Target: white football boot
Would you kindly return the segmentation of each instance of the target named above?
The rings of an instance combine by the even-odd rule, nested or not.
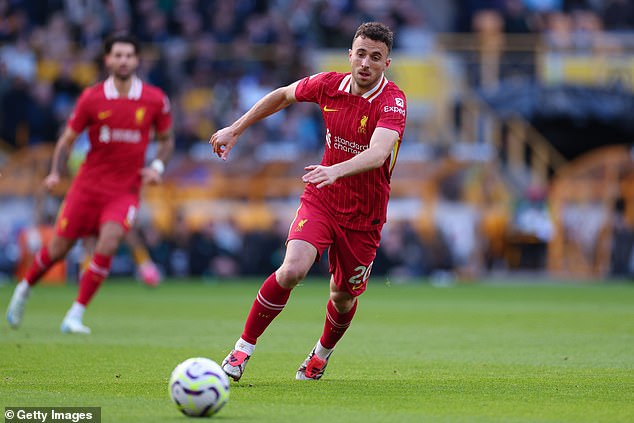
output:
[[[12,296],[11,300],[7,309],[6,316],[7,321],[12,328],[17,329],[21,323],[26,305],[30,294],[30,288],[26,282],[22,282],[17,285]]]
[[[247,363],[250,357],[247,353],[240,351],[236,350],[232,350],[228,355],[223,361],[221,366],[224,372],[235,381],[239,381],[243,373]]]
[[[296,376],[296,380],[319,380],[323,375],[329,360],[332,350],[325,359],[320,358],[315,352],[315,348],[314,348],[297,370]]]
[[[66,316],[63,321],[60,328],[62,333],[79,334],[85,334],[87,335],[91,333],[91,329],[83,324],[80,318]]]

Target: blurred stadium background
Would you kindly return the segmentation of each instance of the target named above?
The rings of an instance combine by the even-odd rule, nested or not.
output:
[[[397,281],[426,276],[441,281],[522,274],[579,279],[630,277],[634,274],[634,165],[630,148],[634,135],[634,2],[627,0],[395,0],[224,0],[0,0],[0,280],[13,280],[49,232],[65,189],[48,195],[42,188],[55,142],[81,89],[103,77],[101,51],[103,38],[112,31],[130,30],[144,43],[140,76],[164,89],[172,99],[177,147],[162,186],[144,189],[139,228],[153,258],[167,276],[225,277],[268,274],[280,263],[285,236],[303,186],[300,179],[304,165],[319,161],[324,134],[319,111],[310,104],[296,105],[245,132],[227,164],[212,157],[207,142],[213,131],[231,122],[270,89],[322,70],[347,70],[347,52],[354,30],[362,21],[379,20],[389,24],[397,35],[389,75],[408,94],[408,124],[393,179],[392,201],[374,273]],[[66,269],[49,280],[71,280],[83,253],[79,246],[67,260]],[[129,275],[134,272],[133,260],[123,249],[114,262],[112,274]],[[87,139],[77,141],[65,187],[87,150]]]

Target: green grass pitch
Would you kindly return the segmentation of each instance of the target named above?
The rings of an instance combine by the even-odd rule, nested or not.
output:
[[[323,380],[316,382],[294,381],[295,371],[322,331],[328,285],[325,280],[308,280],[294,291],[287,307],[264,334],[241,382],[232,384],[230,402],[213,420],[228,422],[593,422],[634,422],[634,283],[519,283],[505,284],[481,283],[435,288],[426,283],[391,285],[374,277],[367,292],[362,296],[356,318],[333,355]],[[104,422],[188,422],[168,399],[167,382],[172,369],[186,358],[202,355],[221,362],[241,332],[246,314],[259,286],[259,281],[223,281],[216,283],[170,280],[154,291],[129,280],[107,280],[86,315],[85,322],[94,332],[89,336],[61,335],[58,326],[77,288],[41,286],[34,290],[20,331],[10,330],[3,318],[0,328],[0,406],[100,406]],[[12,286],[0,287],[2,315],[11,294]]]

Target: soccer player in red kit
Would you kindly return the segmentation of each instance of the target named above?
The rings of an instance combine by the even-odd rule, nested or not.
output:
[[[292,290],[305,276],[324,251],[329,247],[330,297],[327,303],[325,325],[322,335],[296,373],[296,380],[316,380],[321,378],[334,347],[350,325],[357,307],[357,297],[365,291],[386,217],[390,178],[403,134],[406,118],[406,101],[404,93],[383,75],[391,61],[389,55],[393,42],[393,32],[384,24],[371,22],[360,25],[355,34],[348,55],[352,73],[319,73],[275,90],[266,95],[232,125],[213,134],[210,140],[215,154],[225,159],[243,131],[256,122],[298,101],[317,103],[321,109],[326,129],[324,154],[321,164],[305,166],[306,173],[302,178],[306,185],[297,214],[289,230],[286,253],[282,264],[262,285],[250,310],[242,336],[222,364],[223,370],[236,381],[240,379],[253,352],[258,338],[285,306]]]
[[[55,234],[50,242],[38,252],[24,279],[16,286],[6,316],[10,326],[16,328],[20,325],[26,303],[32,288],[46,271],[56,262],[64,258],[78,238],[97,236],[93,257],[79,284],[78,296],[63,320],[61,330],[66,333],[90,333],[90,329],[83,324],[84,311],[110,270],[112,258],[125,235],[134,222],[139,202],[140,190],[142,183],[157,183],[161,181],[166,161],[172,152],[174,143],[171,128],[170,102],[160,89],[142,82],[135,73],[139,63],[139,43],[129,35],[119,34],[110,37],[104,42],[105,63],[110,75],[106,80],[84,90],[79,98],[65,129],[57,142],[53,157],[51,171],[43,183],[49,190],[59,183],[62,168],[66,163],[72,144],[82,131],[86,128],[91,147],[61,206],[57,217]],[[156,157],[149,167],[144,165],[146,150],[153,129],[159,144]]]

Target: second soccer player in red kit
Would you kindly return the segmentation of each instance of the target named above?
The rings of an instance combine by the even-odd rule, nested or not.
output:
[[[326,127],[324,155],[321,164],[306,166],[303,180],[306,185],[296,217],[289,230],[286,253],[282,264],[262,285],[250,310],[242,335],[222,364],[223,370],[236,381],[240,379],[253,352],[258,338],[285,306],[292,290],[304,277],[327,248],[331,278],[324,330],[316,344],[296,373],[296,380],[316,380],[321,378],[335,346],[350,325],[358,305],[357,297],[365,291],[380,239],[381,229],[385,222],[392,170],[396,160],[406,121],[406,99],[404,93],[383,74],[391,63],[390,55],[394,34],[383,23],[371,22],[363,24],[357,29],[348,56],[352,71],[346,74],[330,72],[317,74],[277,89],[266,95],[232,125],[213,134],[210,140],[215,154],[225,159],[244,130],[256,122],[298,101],[318,103]]]
[[[86,129],[91,146],[86,158],[72,184],[58,213],[55,234],[50,243],[39,251],[24,278],[16,287],[7,311],[7,321],[16,329],[20,324],[31,289],[48,269],[56,262],[63,259],[78,239],[90,236],[98,236],[91,262],[80,279],[78,296],[63,320],[60,330],[67,333],[90,333],[90,329],[83,324],[84,311],[110,270],[112,258],[123,238],[134,222],[139,204],[140,189],[143,183],[157,183],[161,181],[166,161],[172,152],[174,144],[171,128],[172,121],[169,102],[165,94],[158,88],[142,82],[135,73],[139,63],[139,43],[132,37],[121,33],[108,38],[104,43],[105,63],[110,75],[106,80],[83,91],[63,133],[56,144],[51,171],[43,183],[50,189],[58,184],[74,140]],[[159,143],[156,157],[149,167],[143,164],[152,129],[156,132],[156,138]]]

